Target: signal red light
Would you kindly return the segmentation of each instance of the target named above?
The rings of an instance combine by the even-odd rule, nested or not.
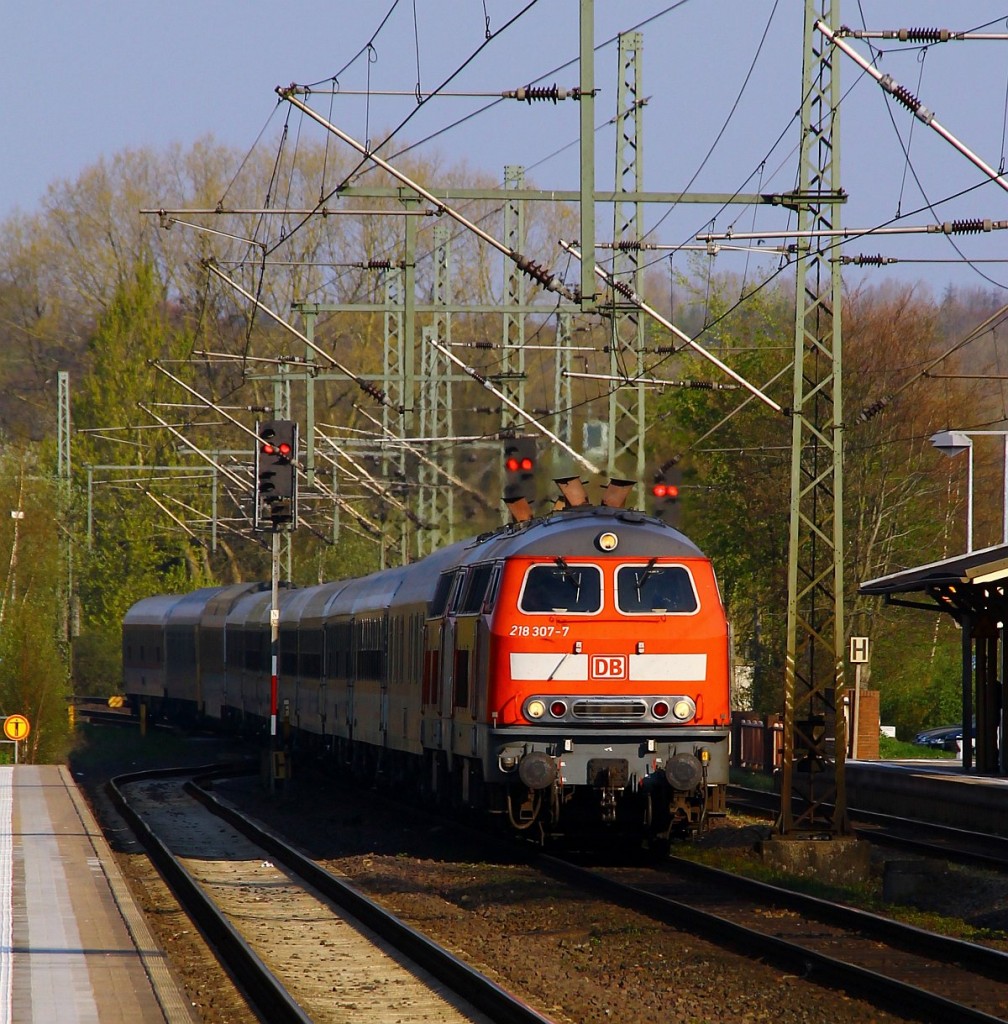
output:
[[[512,456],[506,460],[505,467],[509,472],[517,472],[523,463],[516,457]]]
[[[291,446],[286,443],[282,443],[279,445],[278,452],[282,457],[289,457],[291,453]]]
[[[533,468],[533,462],[531,458],[525,457],[520,462],[520,469],[525,472],[530,472]]]

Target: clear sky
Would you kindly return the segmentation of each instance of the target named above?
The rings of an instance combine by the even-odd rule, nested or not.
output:
[[[245,151],[263,130],[274,140],[284,118],[273,88],[293,82],[329,85],[336,74],[342,94],[332,102],[332,120],[356,138],[375,139],[413,113],[399,138],[414,143],[487,105],[493,97],[443,96],[416,109],[415,90],[431,91],[469,60],[444,92],[493,94],[534,81],[568,87],[577,84],[579,0],[380,0],[328,3],[319,0],[173,0],[169,2],[40,0],[5,4],[0,29],[0,138],[0,216],[35,210],[47,187],[122,149],[187,144],[206,135]],[[784,191],[796,184],[795,113],[800,101],[803,4],[795,0],[598,0],[595,19],[597,126],[614,113],[617,83],[616,46],[605,42],[640,23],[643,35],[644,184],[649,190]],[[962,217],[1008,220],[1008,196],[843,57],[842,183],[851,198],[842,215],[846,227],[869,227],[902,215],[901,226]],[[997,170],[1005,160],[1008,45],[1006,41],[954,42],[921,49],[886,40],[880,67],[916,94],[945,128]],[[526,104],[511,101],[472,117],[426,144],[430,151],[500,176],[505,164],[522,164],[539,187],[575,188],[578,181],[578,107],[573,102]],[[849,271],[850,280],[923,279],[938,291],[946,284],[1008,287],[1008,264],[978,263],[972,267],[936,261],[960,258],[947,239],[935,235],[850,242],[842,251],[924,259],[879,271]],[[887,29],[918,25],[1008,33],[1008,4],[977,0],[843,0],[842,19],[851,28]],[[656,222],[663,211],[649,213],[650,240],[679,247],[713,220],[715,230],[784,230],[790,223],[782,210],[688,206]],[[961,241],[963,253],[984,261],[1008,255],[1008,231]],[[596,132],[597,185],[611,187],[615,157],[613,127]],[[721,253],[718,268],[742,269],[746,255]],[[599,238],[611,231],[611,211],[599,209]],[[871,54],[867,41],[852,42],[863,55]],[[406,95],[379,97],[380,90],[400,90]],[[970,188],[969,195],[951,203],[945,199]],[[328,98],[314,104],[329,113]]]

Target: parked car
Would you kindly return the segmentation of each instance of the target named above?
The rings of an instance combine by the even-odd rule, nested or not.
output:
[[[928,747],[956,751],[962,736],[962,724],[939,727],[921,731],[915,736],[914,743]]]

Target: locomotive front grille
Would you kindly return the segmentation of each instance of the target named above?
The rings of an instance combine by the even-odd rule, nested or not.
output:
[[[643,718],[647,712],[646,704],[642,701],[589,701],[585,700],[574,702],[571,709],[572,715],[578,718]]]

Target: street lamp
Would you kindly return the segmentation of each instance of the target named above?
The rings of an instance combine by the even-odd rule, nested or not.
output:
[[[967,491],[967,554],[973,551],[973,444],[971,438],[977,436],[995,436],[1003,438],[1004,448],[1004,489],[1002,543],[1008,545],[1008,431],[976,431],[944,430],[931,435],[930,442],[934,447],[948,456],[953,457],[963,451],[969,451]]]

